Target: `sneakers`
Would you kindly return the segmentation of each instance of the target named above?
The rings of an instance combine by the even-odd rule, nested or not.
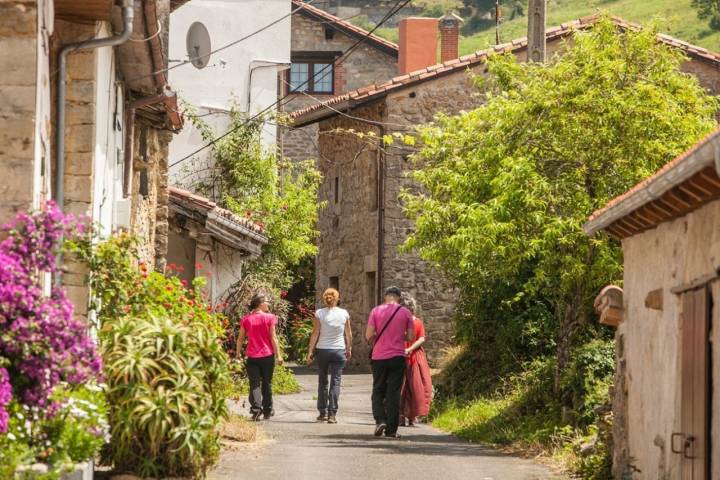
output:
[[[328,420],[327,418],[327,423],[330,424],[337,424],[336,416],[334,415],[329,415]]]
[[[382,436],[388,426],[384,423],[381,423],[375,426],[374,436],[378,437]]]
[[[263,411],[253,411],[255,412],[251,412],[251,417],[252,421],[259,421],[260,417],[263,415],[262,412]]]
[[[384,436],[387,438],[396,439],[400,439],[401,437],[401,435],[397,433],[388,433]]]
[[[321,413],[317,418],[316,417],[317,422],[324,422],[328,421],[328,417],[324,414]]]

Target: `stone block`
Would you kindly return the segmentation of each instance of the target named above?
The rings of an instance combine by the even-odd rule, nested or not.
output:
[[[88,125],[74,125],[66,127],[66,155],[75,152],[79,153],[88,152],[92,152],[94,147],[94,127],[93,123]]]
[[[65,168],[66,174],[75,175],[91,175],[93,167],[93,154],[90,152],[73,152],[66,154],[66,163]]]
[[[3,178],[7,180],[0,183],[0,197],[3,203],[7,203],[13,205],[32,205],[33,172],[34,173],[32,160],[0,159],[0,169],[3,173]]]
[[[82,102],[93,103],[95,96],[95,82],[86,80],[73,80],[68,82],[67,95],[67,100],[70,102]]]
[[[23,116],[0,117],[0,161],[8,160],[11,161],[17,161],[22,159],[31,160],[34,156],[33,148],[35,122],[32,116],[25,115]]]
[[[7,86],[13,85],[18,86],[34,86],[36,79],[36,48],[37,46],[35,38],[6,38],[2,39],[3,48],[0,49],[0,69],[3,73],[2,80],[3,89]]]
[[[83,80],[88,81],[94,81],[96,72],[95,65],[95,51],[84,51],[71,54],[68,57],[68,61],[67,65],[68,69],[68,79],[70,79],[74,82]]]
[[[89,291],[88,287],[84,286],[69,285],[65,287],[67,298],[72,302],[75,307],[75,315],[87,315],[89,299]]]
[[[37,33],[37,10],[34,2],[4,1],[0,3],[0,38],[7,37],[29,37],[34,38]]]
[[[86,202],[70,201],[65,201],[65,213],[72,214],[76,216],[84,216],[92,214],[92,208],[91,204]]]
[[[0,89],[0,114],[4,117],[34,115],[36,100],[36,89],[33,81],[33,85],[23,85],[19,86],[11,85],[3,85]]]
[[[72,201],[86,202],[91,203],[92,201],[93,190],[92,177],[88,175],[66,175],[64,180],[65,188],[65,196],[67,200]]]
[[[95,120],[95,107],[94,103],[87,103],[69,102],[66,107],[66,125],[70,126],[75,125],[81,125],[94,124]]]

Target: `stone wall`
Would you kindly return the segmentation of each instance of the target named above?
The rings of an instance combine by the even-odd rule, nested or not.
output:
[[[19,211],[28,209],[33,204],[33,192],[36,103],[36,83],[38,36],[38,14],[36,1],[17,0],[0,2],[0,94],[0,169],[3,173],[4,180],[0,183],[0,225],[12,219]]]
[[[658,479],[681,478],[680,455],[671,454],[671,433],[681,431],[681,324],[681,296],[672,293],[671,289],[717,271],[720,264],[720,201],[715,201],[683,217],[624,240],[624,316],[616,334],[616,339],[621,340],[624,377],[623,382],[627,391],[626,396],[616,394],[613,409],[627,419],[626,459],[615,458],[631,464],[642,472],[637,478]],[[716,380],[720,367],[720,331],[717,327],[718,309],[714,308],[715,312],[711,339],[713,355],[714,391],[712,446],[713,471],[709,478],[720,478],[720,464],[714,460],[720,458],[720,442],[715,441],[720,433],[720,423],[716,421],[720,413],[720,383]],[[647,293],[662,288],[663,302],[661,311],[645,307]],[[720,305],[717,284],[713,289],[714,305]]]
[[[397,58],[368,45],[362,44],[357,48],[340,64],[336,65],[335,95],[387,80],[397,75]],[[311,20],[299,14],[294,14],[292,18],[292,28],[291,45],[292,51],[315,52],[345,52],[358,41],[335,30],[332,40],[325,39],[325,24]],[[317,127],[311,125],[300,129],[282,128],[280,142],[283,155],[297,161],[318,158],[317,141]],[[332,97],[333,95],[314,95],[310,96],[300,93],[289,97],[283,107],[283,111],[290,112]]]
[[[330,286],[338,286],[341,297],[341,306],[350,312],[354,337],[353,357],[349,365],[353,370],[367,370],[369,366],[367,357],[368,347],[363,337],[370,309],[376,305],[376,292],[378,212],[377,205],[377,163],[380,153],[376,147],[352,134],[325,133],[336,128],[370,131],[380,134],[379,128],[340,117],[322,124],[319,138],[320,148],[333,162],[320,162],[319,167],[324,177],[319,193],[319,200],[328,203],[320,212],[319,221],[320,236],[318,240],[319,252],[316,261],[316,285],[318,306],[322,305],[321,295],[324,289]],[[384,103],[379,103],[358,110],[358,114],[370,119],[382,120]],[[336,285],[333,280],[334,276],[338,280]]]
[[[173,133],[153,128],[138,121],[135,130],[135,143],[133,164],[131,232],[140,238],[140,258],[160,271],[164,270],[168,246],[168,215],[169,211],[168,180],[168,148]],[[147,183],[146,191],[141,191]],[[141,145],[146,147],[141,150]]]

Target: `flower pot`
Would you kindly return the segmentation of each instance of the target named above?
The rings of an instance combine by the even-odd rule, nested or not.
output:
[[[93,480],[94,466],[92,461],[90,461],[85,463],[77,464],[74,470],[62,476],[60,480]]]

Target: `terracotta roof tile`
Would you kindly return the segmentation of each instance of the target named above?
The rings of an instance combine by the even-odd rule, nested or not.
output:
[[[295,111],[290,116],[295,123],[302,123],[303,116],[319,111],[326,107],[338,104],[348,100],[369,100],[386,94],[390,91],[412,85],[413,83],[427,80],[445,73],[464,70],[465,68],[483,62],[489,55],[500,52],[514,52],[519,51],[527,47],[527,38],[520,38],[513,41],[470,54],[414,72],[398,76],[384,82],[368,86]],[[695,46],[664,34],[659,34],[657,38],[661,42],[672,47],[681,49],[689,56],[709,61],[720,67],[720,54],[708,51],[704,48]],[[567,36],[578,30],[585,30],[592,27],[602,16],[596,14],[573,21],[565,22],[560,26],[548,28],[545,35],[548,40],[553,40]],[[641,25],[626,21],[618,17],[611,17],[612,21],[622,29],[641,30]],[[309,121],[315,121],[312,117]]]
[[[322,21],[337,28],[339,30],[343,32],[359,39],[364,37],[364,41],[373,46],[378,47],[387,52],[397,56],[399,49],[398,45],[392,42],[373,34],[370,34],[368,31],[312,5],[306,3],[300,0],[292,0],[292,5],[293,9],[300,9],[296,12]]]

